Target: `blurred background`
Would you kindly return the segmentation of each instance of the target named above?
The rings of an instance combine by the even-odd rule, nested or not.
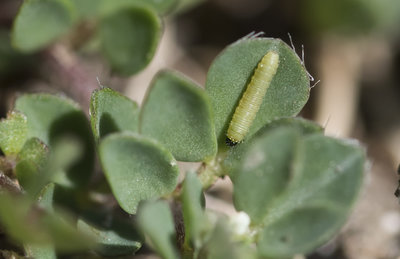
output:
[[[13,20],[22,1],[18,0],[0,0],[0,117],[5,117],[8,110],[12,108],[15,97],[22,92],[61,92],[77,101],[88,112],[90,93],[101,84],[117,89],[140,103],[153,76],[162,68],[172,68],[182,72],[203,86],[208,68],[212,61],[225,46],[252,32],[264,32],[266,37],[280,38],[294,48],[300,57],[304,56],[306,67],[314,79],[310,99],[300,116],[314,120],[326,128],[326,134],[343,138],[354,138],[363,143],[368,153],[369,161],[365,174],[364,189],[349,221],[336,238],[306,258],[391,259],[400,259],[400,204],[394,194],[398,179],[396,168],[400,161],[400,118],[397,113],[400,109],[400,0],[337,0],[333,1],[313,0],[208,0],[184,1],[191,3],[162,17],[164,32],[154,59],[146,69],[131,77],[122,77],[112,72],[108,64],[89,48],[70,49],[70,42],[74,35],[67,35],[49,47],[33,54],[21,54],[11,48],[9,35]],[[232,210],[229,180],[225,180],[213,187],[208,195],[209,205],[227,211]],[[79,30],[83,31],[91,29],[84,23]],[[192,164],[182,164],[188,168]]]

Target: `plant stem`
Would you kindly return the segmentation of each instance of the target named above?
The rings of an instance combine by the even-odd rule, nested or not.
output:
[[[204,162],[197,172],[199,179],[202,184],[204,190],[207,189],[213,185],[217,179],[225,174],[222,165],[223,160],[226,158],[227,154],[226,152],[219,152],[212,160],[208,162]]]

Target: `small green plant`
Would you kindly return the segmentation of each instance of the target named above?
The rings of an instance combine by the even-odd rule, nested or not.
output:
[[[306,70],[296,53],[280,39],[246,37],[230,45],[215,59],[208,72],[205,90],[177,72],[163,71],[155,76],[142,107],[110,88],[103,88],[93,92],[90,110],[90,124],[76,103],[64,97],[46,94],[23,94],[16,100],[14,109],[0,124],[0,147],[4,154],[0,161],[0,220],[2,228],[14,243],[21,245],[20,253],[33,258],[55,258],[59,255],[84,254],[93,251],[102,256],[118,256],[135,254],[146,243],[164,258],[288,258],[296,254],[310,252],[330,239],[343,226],[360,189],[365,160],[364,150],[354,141],[337,139],[325,136],[321,127],[310,121],[295,117],[307,102],[310,91],[310,81]],[[258,111],[243,141],[229,148],[225,142],[228,127],[234,112],[261,58],[269,51],[279,54],[279,65]],[[205,209],[203,192],[220,177],[231,177],[234,187],[234,205],[239,214],[232,218]],[[203,163],[197,172],[186,172],[183,182],[178,182],[179,171],[176,160]],[[105,181],[98,172],[93,175],[96,154],[100,162]],[[112,193],[124,213],[113,206]],[[62,5],[65,1],[47,1],[53,5]],[[36,0],[29,0],[24,5],[34,4]]]
[[[71,48],[79,48],[89,44],[92,49],[99,49],[115,71],[125,75],[134,74],[141,70],[150,62],[153,57],[161,35],[161,16],[168,12],[176,4],[176,0],[115,0],[111,1],[105,0],[26,0],[22,5],[14,22],[12,33],[12,45],[21,52],[30,53],[43,49],[55,41],[64,39]]]

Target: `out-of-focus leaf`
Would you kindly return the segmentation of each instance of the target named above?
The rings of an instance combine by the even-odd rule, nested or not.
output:
[[[57,259],[57,256],[53,245],[27,245],[29,246],[25,246],[25,251],[27,255],[28,256],[32,258],[49,259]]]
[[[213,109],[216,132],[220,148],[224,148],[225,144],[226,132],[235,110],[252,76],[257,65],[265,54],[269,51],[274,51],[279,54],[279,66],[277,72],[274,76],[255,119],[252,124],[246,137],[245,141],[263,126],[274,119],[293,116],[298,114],[308,100],[310,88],[307,72],[297,54],[286,44],[279,39],[265,38],[244,38],[230,45],[216,58],[208,71],[206,85],[206,91],[210,97]]]
[[[201,183],[194,172],[189,172],[186,176],[183,184],[182,197],[181,196],[182,204],[182,208],[184,220],[185,230],[185,245],[198,249],[201,245],[202,231],[207,228],[207,224],[206,217],[203,210],[202,206],[205,202],[204,196]]]
[[[174,259],[179,258],[175,244],[176,236],[174,223],[171,212],[167,203],[160,201],[154,202],[148,202],[143,205],[139,209],[138,219],[140,228],[141,228],[150,241],[153,248],[157,251],[159,255],[166,259]]]
[[[219,219],[216,224],[213,231],[207,243],[202,248],[198,257],[199,258],[218,259],[222,258],[243,259],[241,258],[255,259],[257,258],[256,253],[251,247],[247,246],[243,243],[233,240],[233,234],[230,230],[230,226],[223,221],[223,219]]]
[[[35,55],[27,55],[23,54],[12,48],[10,40],[10,31],[4,28],[0,28],[0,82],[7,79],[15,77],[19,77],[23,74],[30,73],[31,71],[35,71],[36,66]]]
[[[70,0],[73,5],[74,5],[74,9],[76,10],[79,17],[81,18],[85,18],[94,16],[98,13],[100,5],[101,7],[102,2],[106,1],[107,2],[112,2],[114,1],[104,0]]]
[[[7,234],[17,241],[35,246],[45,246],[54,245],[59,251],[80,251],[83,249],[87,249],[92,246],[91,240],[85,235],[77,231],[68,220],[63,219],[60,215],[53,213],[49,213],[45,210],[37,206],[33,205],[31,201],[21,197],[12,197],[3,193],[0,197],[0,221]]]
[[[178,169],[176,162],[171,153],[159,144],[146,138],[137,135],[125,133],[115,133],[106,137],[100,142],[99,149],[99,153],[102,166],[113,193],[121,207],[127,212],[132,214],[136,213],[137,205],[143,200],[160,197],[173,191],[177,183]]]
[[[89,179],[93,170],[94,158],[94,143],[93,138],[89,124],[85,115],[76,103],[69,99],[55,95],[43,94],[26,94],[21,96],[16,100],[15,109],[24,113],[27,117],[28,129],[28,138],[36,137],[43,141],[47,145],[52,149],[62,139],[74,139],[81,145],[82,151],[78,152],[81,156],[76,162],[69,166],[65,178],[70,182],[76,185],[84,185]]]
[[[104,13],[117,10],[131,7],[144,6],[153,10],[160,14],[164,14],[170,11],[172,7],[174,7],[176,4],[178,0],[116,0],[110,1],[106,0],[102,0],[102,4],[101,6],[100,13]]]
[[[12,41],[14,46],[18,49],[25,52],[32,52],[44,47],[68,31],[68,30],[73,24],[75,15],[73,7],[68,0],[28,0],[23,3],[15,20],[12,33]]]
[[[37,198],[38,204],[39,206],[49,212],[53,212],[54,210],[54,206],[53,208],[54,202],[54,198],[56,190],[56,184],[52,183],[49,183],[42,189]]]
[[[16,155],[22,148],[27,138],[27,131],[28,133],[27,124],[27,120],[26,116],[18,112],[12,112],[8,113],[7,119],[2,119],[0,122],[0,147],[4,154],[9,155]]]
[[[275,257],[279,257],[300,252],[307,252],[321,245],[334,235],[344,223],[360,189],[365,160],[365,153],[359,146],[344,141],[318,135],[311,135],[306,137],[299,143],[293,165],[293,178],[284,195],[276,200],[270,207],[266,216],[263,221],[264,227],[259,240],[259,250],[262,254]]]
[[[139,110],[137,104],[133,101],[117,92],[109,88],[103,88],[103,89],[94,91],[92,95],[90,109],[92,130],[96,140],[98,140],[108,134],[119,131],[125,131],[138,132],[138,122]]]
[[[275,120],[269,123],[264,126],[256,133],[255,137],[265,133],[270,130],[281,127],[289,127],[295,130],[301,134],[301,135],[318,134],[323,134],[325,129],[318,124],[312,121],[298,117],[290,117],[288,118],[283,118]]]
[[[184,161],[201,161],[210,159],[215,155],[217,146],[210,105],[206,93],[194,83],[175,73],[165,71],[157,75],[153,82],[143,106],[141,113],[140,129],[141,133],[157,140],[168,148],[177,160]]]
[[[258,144],[257,143],[263,136],[267,134],[271,131],[277,128],[287,127],[297,131],[297,133],[301,135],[316,134],[323,134],[323,128],[317,124],[311,121],[300,118],[284,118],[275,120],[267,124],[258,131],[249,139],[245,142],[241,143],[229,149],[226,157],[223,162],[223,167],[225,172],[230,175],[233,179],[236,176],[231,173],[236,166],[241,163],[240,160],[248,148],[253,146]]]
[[[51,152],[47,155],[48,152],[43,150],[38,150],[38,152],[46,152],[42,155],[46,155],[48,156],[43,158],[45,160],[39,168],[35,161],[23,160],[18,163],[16,168],[17,176],[23,180],[23,186],[29,194],[36,196],[41,189],[47,184],[53,182],[72,189],[76,187],[72,181],[68,177],[65,173],[82,156],[82,148],[81,144],[77,139],[68,137],[59,138],[52,148]]]
[[[280,128],[271,132],[262,138],[255,139],[253,143],[244,155],[240,163],[236,169],[234,180],[234,195],[235,207],[240,211],[245,211],[250,217],[254,223],[260,223],[264,218],[269,207],[276,197],[283,192],[289,183],[291,176],[291,162],[297,143],[299,137],[297,132],[289,128]]]
[[[254,136],[252,145],[244,151],[240,160],[234,172],[234,199],[236,210],[243,210],[250,216],[253,226],[257,233],[258,249],[261,255],[270,258],[286,258],[298,253],[306,253],[319,246],[325,242],[337,232],[344,222],[356,198],[360,188],[365,159],[364,151],[357,145],[341,140],[326,137],[321,134],[304,134],[301,130],[291,127],[283,126],[272,129],[264,134]]]
[[[391,37],[399,35],[398,29],[398,25],[400,21],[400,2],[396,0],[383,0],[379,1],[361,0],[340,0],[323,3],[317,0],[308,0],[302,2],[300,12],[303,21],[303,25],[310,31],[314,33],[333,33],[353,37],[370,33],[374,33]]]
[[[154,55],[157,46],[161,35],[161,23],[156,13],[150,9],[143,6],[131,6],[128,8],[123,8],[116,11],[107,12],[101,19],[99,30],[102,44],[102,49],[103,53],[113,68],[118,72],[125,75],[130,75],[136,73],[144,68],[151,60]]]
[[[164,14],[170,11],[171,11],[172,8],[178,4],[176,3],[180,1],[178,0],[135,0],[137,1],[148,5],[155,9],[158,13]]]
[[[26,252],[28,256],[35,258],[46,259],[55,259],[57,258],[55,249],[53,244],[37,245],[26,244],[24,247]],[[46,211],[50,213],[54,211],[53,207],[55,187],[55,183],[50,183],[43,188],[38,196],[38,205]]]
[[[105,256],[116,256],[131,255],[141,248],[141,238],[131,223],[121,220],[113,218],[110,224],[105,224],[102,222],[93,222],[79,219],[77,225],[79,230],[93,237],[97,245],[95,250],[101,254]]]

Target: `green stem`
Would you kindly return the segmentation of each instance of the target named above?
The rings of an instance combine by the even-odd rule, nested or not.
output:
[[[198,171],[198,176],[201,183],[202,183],[203,189],[207,189],[213,185],[218,178],[224,175],[225,175],[222,165],[223,160],[227,157],[227,152],[219,152],[212,160],[208,162],[204,162]]]

